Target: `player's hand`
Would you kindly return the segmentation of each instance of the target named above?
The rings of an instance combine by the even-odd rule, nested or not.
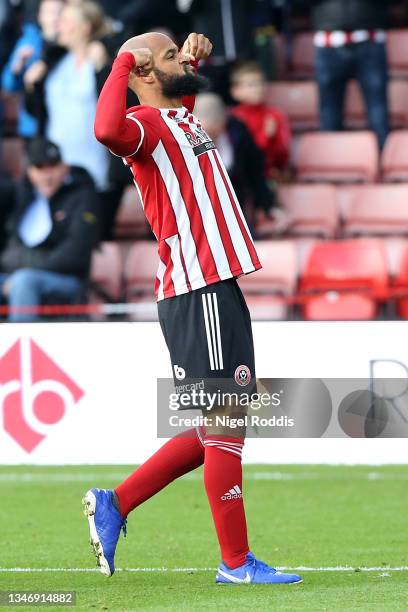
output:
[[[186,40],[181,50],[181,54],[189,56],[191,61],[197,61],[203,59],[207,59],[211,53],[213,46],[209,39],[204,36],[203,34],[191,33]]]
[[[147,48],[139,48],[141,49],[130,50],[126,51],[132,53],[135,59],[136,65],[133,71],[140,76],[147,76],[151,71],[153,67],[153,55],[151,50]]]

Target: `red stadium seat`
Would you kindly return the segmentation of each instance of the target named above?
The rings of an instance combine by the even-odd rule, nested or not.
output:
[[[135,243],[130,249],[127,256],[125,264],[125,274],[126,296],[127,301],[135,305],[135,311],[130,318],[134,320],[157,320],[157,312],[156,299],[154,295],[154,284],[157,272],[159,260],[157,249],[157,243],[153,241],[141,241]]]
[[[390,72],[393,77],[408,77],[408,29],[387,30],[387,49],[388,63]]]
[[[387,260],[385,250],[381,242],[377,240],[349,240],[347,241],[325,242],[318,243],[311,251],[300,284],[300,289],[303,294],[310,295],[302,307],[303,315],[306,320],[365,320],[375,318],[378,310],[376,297],[385,295],[388,283]]]
[[[298,181],[337,182],[372,182],[376,180],[378,173],[378,147],[374,134],[368,131],[359,132],[344,132],[310,133],[302,135],[299,140],[296,164],[297,172]]]
[[[314,74],[314,63],[315,49],[313,41],[314,36],[312,32],[302,32],[294,35],[292,49],[292,71],[294,78],[312,78]]]
[[[305,307],[303,313],[304,318],[309,321],[332,320],[370,320],[375,319],[377,312],[375,302],[357,294],[349,294],[341,295],[336,292],[328,292],[323,295],[312,298]]]
[[[276,74],[275,78],[280,79],[285,79],[287,75],[288,65],[286,47],[286,42],[284,36],[277,34],[273,37],[273,48],[271,61]]]
[[[393,128],[402,128],[408,126],[408,82],[401,80],[390,80],[388,88],[390,122]],[[352,81],[347,89],[346,100],[346,119],[345,123],[348,128],[353,128],[364,129],[367,125],[367,114],[360,87],[355,81]]]
[[[401,257],[399,269],[395,279],[395,284],[399,287],[408,291],[408,246],[406,243]],[[400,317],[404,319],[408,319],[408,297],[404,297],[396,300],[396,305],[397,313]]]
[[[122,295],[122,260],[119,247],[116,243],[110,242],[106,242],[101,245],[99,249],[93,252],[91,264],[90,279],[93,285],[101,289],[104,295],[94,289],[91,298],[91,302],[98,302],[101,298],[104,301],[117,301],[121,299]]]
[[[387,254],[389,276],[393,278],[397,277],[400,272],[403,260],[404,260],[407,243],[407,239],[403,237],[383,237],[382,241]]]
[[[278,199],[283,206],[289,213],[292,220],[289,230],[289,233],[294,236],[318,236],[328,238],[333,238],[339,223],[338,214],[338,209],[335,188],[331,185],[324,184],[322,185],[299,184],[295,185],[280,185]]]
[[[19,138],[6,138],[0,141],[0,168],[4,169],[8,173],[16,180],[22,177],[25,166],[25,153],[23,140]]]
[[[408,185],[365,185],[358,190],[352,200],[345,218],[345,235],[354,236],[367,234],[386,235],[408,235]]]
[[[287,114],[292,128],[298,131],[312,129],[317,129],[319,126],[319,107],[317,86],[314,81],[300,81],[296,82],[276,82],[268,84],[267,93],[267,101],[270,105],[278,108]]]
[[[408,181],[408,130],[402,130],[390,133],[386,141],[382,155],[381,163],[383,180],[389,182],[401,182]]]
[[[296,248],[298,267],[298,276],[301,277],[305,269],[310,253],[316,244],[320,243],[320,239],[316,238],[306,237],[297,237],[294,241]]]
[[[145,238],[149,236],[150,230],[144,214],[143,207],[136,187],[129,185],[124,191],[115,221],[114,235],[118,238]]]
[[[288,312],[288,306],[276,297],[277,295],[286,296],[292,295],[295,291],[297,280],[297,270],[296,249],[293,242],[284,240],[285,241],[256,241],[256,248],[262,265],[262,269],[254,273],[239,277],[239,284],[246,298],[253,320],[274,320],[287,318]]]
[[[340,216],[343,220],[348,214],[348,211],[356,195],[360,189],[364,188],[365,184],[358,184],[354,185],[346,184],[336,186],[337,203]]]
[[[404,80],[391,80],[388,87],[389,107],[390,120],[393,128],[404,128],[408,127],[408,82]]]

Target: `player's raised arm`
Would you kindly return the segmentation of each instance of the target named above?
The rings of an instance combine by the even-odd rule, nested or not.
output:
[[[207,59],[211,53],[213,46],[209,39],[202,34],[190,33],[183,45],[181,53],[189,57],[191,63],[197,70],[199,61],[202,59]],[[195,95],[183,96],[183,105],[187,108],[189,112],[193,112],[195,101]]]
[[[97,140],[109,148],[114,154],[125,157],[134,153],[138,146],[142,137],[141,130],[136,122],[126,117],[126,101],[129,75],[136,71],[140,74],[147,75],[153,67],[153,58],[152,53],[148,48],[126,51],[119,54],[113,64],[111,72],[103,87],[98,101],[95,119],[94,129]]]

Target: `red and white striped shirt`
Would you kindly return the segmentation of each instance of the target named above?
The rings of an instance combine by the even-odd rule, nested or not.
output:
[[[198,119],[185,107],[173,109],[159,109],[148,106],[137,106],[126,111],[126,126],[133,131],[133,143],[130,135],[122,132],[128,153],[124,154],[125,147],[108,139],[105,132],[98,125],[98,113],[95,128],[97,137],[108,145],[113,152],[122,156],[125,162],[130,168],[143,205],[146,217],[158,241],[159,264],[155,286],[155,292],[159,300],[186,293],[207,285],[254,271],[261,268],[251,235],[227,173],[214,144],[202,128]]]

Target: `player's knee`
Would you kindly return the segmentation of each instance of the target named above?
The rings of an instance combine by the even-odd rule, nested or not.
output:
[[[229,437],[240,438],[244,439],[246,434],[246,412],[242,407],[230,406],[225,406],[213,409],[206,414],[206,435],[224,435]]]

